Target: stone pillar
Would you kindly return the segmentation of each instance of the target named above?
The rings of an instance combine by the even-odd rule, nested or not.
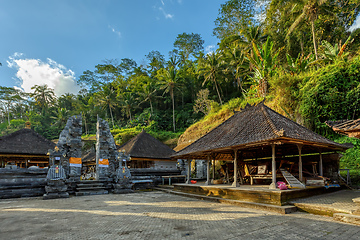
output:
[[[59,140],[56,146],[61,154],[61,165],[64,170],[66,175],[70,181],[79,181],[80,179],[82,163],[81,158],[81,154],[82,142],[81,138],[82,132],[82,119],[81,115],[76,115],[78,116],[73,116],[69,118],[65,127],[59,136]]]
[[[276,163],[275,148],[275,144],[271,144],[272,152],[272,182],[269,188],[270,189],[276,189]]]
[[[97,126],[96,141],[97,139],[96,146],[96,172],[97,180],[110,180],[109,178],[116,176],[117,160],[117,154],[115,142],[111,133],[108,123],[104,120],[98,117]]]
[[[189,159],[187,159],[187,177],[186,184],[190,184],[191,172],[191,160]]]
[[[299,181],[303,182],[303,178],[302,165],[302,157],[301,155],[302,145],[298,144],[297,145],[299,153]]]
[[[322,176],[323,176],[323,161],[322,156],[322,152],[320,149],[319,154],[319,159],[320,157],[319,164],[319,175]]]
[[[237,157],[238,158],[237,154],[237,150],[234,150],[234,156],[235,154],[234,159],[234,183],[233,181],[232,187],[240,187],[240,185],[237,178],[238,177],[237,174],[237,159],[238,161]]]
[[[206,164],[207,162],[207,167],[206,171],[207,169],[206,173],[207,171],[206,177],[207,175],[207,180],[205,184],[206,185],[211,185],[210,180],[211,182],[210,177],[210,155],[207,156]]]

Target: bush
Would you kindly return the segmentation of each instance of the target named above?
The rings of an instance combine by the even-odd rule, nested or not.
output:
[[[360,111],[357,110],[360,108],[360,56],[349,62],[339,62],[335,64],[329,65],[315,72],[311,73],[309,77],[304,78],[303,82],[303,86],[300,90],[300,112],[306,121],[306,126],[320,134],[328,137],[333,135],[333,131],[324,124],[325,121],[330,120],[355,119],[360,117]]]

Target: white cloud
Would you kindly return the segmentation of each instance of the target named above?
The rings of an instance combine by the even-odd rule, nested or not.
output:
[[[169,14],[165,12],[165,10],[161,7],[159,7],[159,10],[163,13],[165,18],[168,19],[169,18],[171,19],[175,16],[173,14]]]
[[[121,32],[116,30],[115,28],[109,25],[108,28],[110,28],[112,32],[116,34],[120,39],[121,36]]]
[[[209,45],[205,47],[205,53],[208,54],[214,52],[216,47],[215,45]]]
[[[352,31],[358,28],[360,28],[360,14],[356,19],[354,23],[349,29],[349,31]]]
[[[162,5],[164,6],[165,4],[163,0],[161,0]]]
[[[76,94],[80,88],[76,83],[75,74],[72,70],[68,69],[64,66],[49,58],[44,62],[38,59],[28,59],[24,58],[23,54],[16,53],[12,56],[10,56],[7,62],[8,67],[17,69],[16,77],[19,81],[20,87],[26,92],[30,92],[34,91],[30,88],[36,85],[42,85],[46,84],[48,87],[52,88],[57,96],[60,96],[65,93],[72,93]]]

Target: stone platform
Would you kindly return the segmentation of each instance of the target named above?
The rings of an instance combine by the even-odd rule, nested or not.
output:
[[[281,190],[277,189],[273,190],[270,190],[268,185],[242,185],[239,187],[231,187],[231,185],[222,184],[212,185],[206,185],[203,183],[197,183],[195,184],[174,184],[174,191],[220,198],[226,199],[239,200],[243,201],[256,203],[271,204],[280,206],[288,204],[289,200],[300,198],[312,196],[320,194],[332,192],[339,189],[327,189],[323,187],[308,187],[305,189],[297,189]]]

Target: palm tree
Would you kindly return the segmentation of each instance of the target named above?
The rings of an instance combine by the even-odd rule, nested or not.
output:
[[[149,84],[143,85],[142,90],[143,91],[139,92],[138,93],[143,100],[139,104],[143,103],[148,101],[150,105],[151,113],[152,116],[153,112],[153,108],[152,104],[153,100],[156,96],[155,94],[157,90],[155,84],[156,83],[151,82]]]
[[[35,101],[35,104],[39,106],[43,116],[45,112],[45,108],[47,108],[56,98],[54,91],[51,87],[50,89],[46,84],[44,85],[36,85],[31,88],[31,89],[35,91],[31,94],[31,97],[33,97]]]
[[[95,105],[100,106],[104,109],[108,108],[109,110],[112,121],[113,128],[114,126],[114,120],[112,110],[115,107],[116,103],[116,97],[117,95],[116,90],[112,83],[108,83],[103,85],[101,90],[100,91],[96,93],[95,97],[97,101],[97,103],[95,103]]]
[[[301,5],[299,5],[303,8],[301,10],[301,14],[298,16],[290,27],[287,33],[286,37],[290,37],[289,36],[293,31],[300,23],[303,20],[307,18],[309,21],[311,25],[311,30],[313,39],[314,51],[316,60],[318,59],[317,46],[316,42],[315,27],[315,21],[317,20],[318,16],[320,10],[322,5],[328,2],[328,0],[303,0]],[[297,4],[295,4],[293,8],[293,10],[297,10]]]
[[[55,120],[55,126],[56,124],[59,128],[59,129],[63,128],[63,125],[64,127],[70,115],[68,110],[64,108],[58,108],[57,116],[55,117],[52,116],[51,118]]]
[[[174,132],[176,131],[175,122],[175,111],[174,94],[174,90],[178,87],[180,78],[179,78],[177,70],[172,66],[171,66],[167,69],[163,69],[159,76],[160,81],[159,83],[160,89],[164,90],[164,93],[169,93],[171,97],[172,101],[173,119],[173,126]]]
[[[223,48],[228,48],[232,49],[235,48],[239,48],[239,47],[244,49],[244,52],[251,52],[252,50],[252,45],[253,43],[258,44],[260,44],[266,41],[267,37],[266,35],[263,35],[262,26],[260,25],[256,25],[258,26],[248,26],[243,29],[241,29],[237,35],[233,35],[226,38],[222,41],[221,40],[220,47]]]
[[[199,66],[200,64],[199,73],[199,77],[204,75],[204,80],[202,84],[204,86],[206,82],[211,81],[212,81],[216,89],[219,99],[221,105],[222,105],[222,101],[221,96],[219,90],[218,83],[217,79],[222,75],[224,70],[225,70],[225,66],[222,61],[221,59],[221,55],[218,53],[212,52],[207,55],[204,59],[200,59]]]
[[[0,86],[0,105],[1,105],[3,109],[1,112],[7,113],[7,119],[9,126],[10,124],[10,110],[20,103],[24,102],[25,101],[24,98],[25,97],[28,95],[24,93],[21,90],[9,87],[4,87]]]
[[[131,123],[132,119],[131,110],[137,107],[136,99],[133,93],[131,92],[124,92],[119,96],[120,100],[120,104],[121,106],[124,110],[127,116],[129,117]]]
[[[243,79],[247,74],[249,70],[249,62],[246,58],[244,53],[238,48],[236,46],[232,48],[225,51],[224,52],[225,61],[228,63],[226,70],[232,72],[244,96],[246,92],[243,88]]]

